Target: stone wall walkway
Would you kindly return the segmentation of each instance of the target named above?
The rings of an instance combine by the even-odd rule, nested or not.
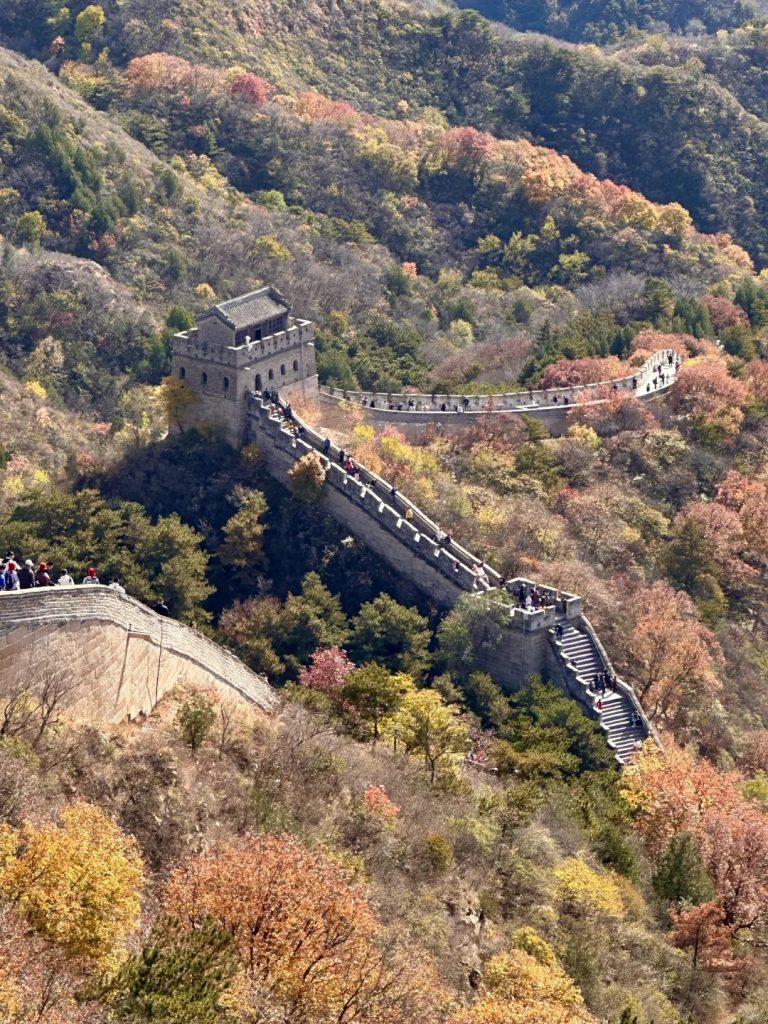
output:
[[[267,680],[253,672],[233,654],[189,626],[171,618],[160,616],[137,600],[101,585],[78,586],[67,588],[53,587],[0,594],[0,642],[5,656],[0,662],[0,693],[12,692],[19,681],[38,689],[52,685],[65,690],[62,703],[76,715],[94,721],[114,722],[152,709],[164,695],[180,683],[213,688],[222,693],[231,692],[265,710],[273,708],[279,699]]]
[[[445,534],[440,527],[390,483],[358,463],[355,475],[347,473],[341,451],[295,414],[289,405],[253,393],[249,398],[249,416],[256,442],[267,434],[271,447],[264,453],[266,465],[277,478],[287,483],[287,472],[302,456],[314,450],[326,465],[326,509],[351,527],[357,535],[428,595],[444,605],[454,602],[462,592],[495,592],[509,608],[510,629],[534,635],[541,625],[547,630],[552,659],[544,659],[532,670],[554,679],[600,723],[620,765],[626,762],[637,743],[650,736],[659,741],[631,687],[620,680],[610,698],[594,689],[594,673],[598,670],[614,674],[607,655],[582,610],[582,599],[527,580],[504,581],[496,571]],[[675,381],[678,364],[673,350],[664,350],[648,360],[634,381],[625,377],[633,391],[645,386],[648,394],[666,391]],[[510,595],[520,582],[538,587],[544,596],[543,608],[520,609]],[[452,584],[447,590],[434,585],[435,571]],[[385,531],[396,543],[382,543],[379,534]],[[558,621],[568,636],[557,636]],[[399,549],[406,548],[410,557],[403,559]],[[582,666],[579,655],[589,652]],[[520,677],[513,669],[507,678]],[[334,494],[343,499],[327,501]],[[350,514],[349,506],[355,506],[355,515]],[[594,405],[607,399],[595,398]]]
[[[449,427],[457,424],[457,418],[491,414],[532,415],[550,425],[553,433],[560,433],[568,410],[583,405],[597,405],[605,403],[613,392],[632,393],[644,401],[654,400],[670,390],[676,379],[680,361],[675,350],[665,349],[657,352],[631,375],[597,383],[556,389],[521,391],[488,395],[366,392],[320,387],[320,398],[324,403],[338,406],[345,401],[364,408],[369,419],[408,426],[442,423]]]

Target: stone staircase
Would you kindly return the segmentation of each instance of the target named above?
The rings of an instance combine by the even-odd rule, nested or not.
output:
[[[557,655],[565,664],[574,667],[577,683],[584,689],[584,694],[591,702],[596,717],[605,731],[609,745],[615,750],[617,758],[621,763],[626,763],[636,746],[647,738],[649,731],[642,719],[636,699],[628,686],[619,680],[615,693],[609,686],[604,694],[597,693],[593,680],[598,672],[613,673],[612,668],[591,631],[580,624],[567,623],[562,621],[562,638],[553,640]],[[598,701],[602,701],[602,708],[598,708]]]

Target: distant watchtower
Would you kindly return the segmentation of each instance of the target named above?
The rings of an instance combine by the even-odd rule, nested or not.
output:
[[[173,339],[172,375],[183,381],[196,395],[199,400],[189,416],[190,425],[209,425],[234,447],[242,446],[246,432],[247,397],[249,392],[277,389],[282,397],[311,396],[318,391],[313,322],[291,317],[291,306],[275,288],[268,286],[215,305],[197,318],[197,327],[176,334]]]

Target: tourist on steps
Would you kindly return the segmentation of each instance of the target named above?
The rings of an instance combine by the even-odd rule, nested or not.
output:
[[[121,584],[118,577],[116,577],[108,584],[109,588],[119,593],[126,594],[125,588]]]
[[[63,569],[56,583],[57,586],[64,587],[72,587],[75,585],[74,580],[68,573],[66,569]]]
[[[89,567],[83,580],[83,585],[99,585],[99,580],[94,567]]]

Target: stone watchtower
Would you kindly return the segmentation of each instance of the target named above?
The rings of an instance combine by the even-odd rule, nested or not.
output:
[[[172,374],[187,385],[197,396],[197,402],[187,417],[190,424],[211,427],[232,446],[240,447],[245,439],[247,427],[247,399],[250,392],[276,389],[283,398],[312,397],[318,390],[313,323],[290,316],[291,307],[275,288],[268,286],[215,305],[198,317],[196,327],[176,334],[173,339]]]

